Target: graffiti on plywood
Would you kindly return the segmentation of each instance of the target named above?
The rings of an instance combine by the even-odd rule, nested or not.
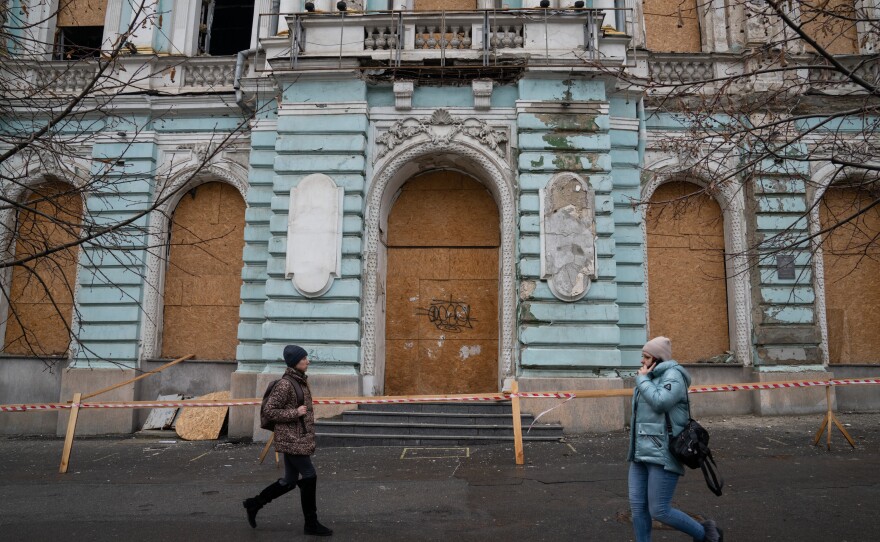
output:
[[[439,330],[458,333],[465,329],[473,329],[473,324],[476,320],[472,317],[471,308],[467,303],[460,301],[455,301],[451,295],[448,300],[433,299],[428,307],[424,308],[418,308],[417,315],[427,316],[429,321]]]

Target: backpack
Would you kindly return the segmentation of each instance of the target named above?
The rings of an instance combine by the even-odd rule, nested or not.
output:
[[[665,413],[667,433],[669,437],[669,450],[675,458],[690,469],[700,468],[703,473],[707,486],[716,496],[721,496],[724,480],[717,472],[717,466],[708,445],[709,441],[708,431],[690,417],[690,404],[687,400],[689,418],[687,423],[679,434],[673,436],[669,413]]]
[[[268,419],[265,414],[267,406],[268,399],[276,385],[281,379],[273,381],[268,385],[261,402],[260,411],[260,427],[265,430],[274,431],[276,422]],[[285,379],[291,383],[296,397],[296,406],[304,405],[304,395],[301,385],[294,379],[288,375],[285,375],[281,378]]]

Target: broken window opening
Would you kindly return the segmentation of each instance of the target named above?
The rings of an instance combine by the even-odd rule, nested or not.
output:
[[[73,26],[71,27],[59,27],[56,34],[55,60],[79,60],[100,57],[104,26]]]
[[[215,56],[233,55],[250,47],[251,34],[254,10],[254,2],[245,2],[238,0],[202,0],[202,7],[199,28],[199,54]]]
[[[104,30],[104,23],[107,2],[100,0],[61,0],[58,5],[56,24],[54,59],[59,60],[78,60],[90,58],[95,58],[100,56]]]

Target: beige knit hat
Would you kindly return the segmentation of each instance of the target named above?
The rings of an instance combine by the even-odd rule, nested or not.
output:
[[[642,351],[649,354],[655,358],[662,361],[667,361],[672,359],[672,348],[670,338],[659,336],[650,340],[643,346]]]

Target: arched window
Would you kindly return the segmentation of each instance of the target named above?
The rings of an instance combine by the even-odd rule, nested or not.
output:
[[[700,52],[702,44],[698,9],[696,0],[644,0],[644,15],[646,34],[646,45],[649,50],[656,52]]]
[[[173,214],[171,228],[169,253],[165,278],[161,357],[172,358],[193,353],[197,359],[226,360],[235,359],[236,355],[244,240],[245,203],[239,192],[227,183],[211,182],[196,186],[183,196]]]
[[[8,306],[5,324],[4,353],[17,355],[56,356],[66,355],[70,344],[70,327],[73,315],[75,286],[79,251],[77,245],[39,257],[13,269],[8,295]],[[63,182],[48,182],[33,188],[26,200],[26,209],[19,210],[15,232],[15,260],[37,255],[75,241],[79,234],[82,211],[82,203],[80,193],[70,185]]]
[[[651,197],[646,219],[648,261],[649,331],[651,336],[665,335],[672,339],[674,359],[681,362],[694,362],[724,354],[730,347],[725,268],[723,215],[719,204],[710,197],[700,193],[700,187],[690,182],[669,182],[660,186]]]
[[[877,330],[880,325],[880,247],[877,240],[880,235],[880,208],[868,208],[877,198],[866,190],[833,184],[825,193],[819,205],[820,224],[823,229],[834,227],[824,238],[822,246],[829,362],[835,364],[860,363],[880,363],[880,341]],[[846,221],[858,213],[852,221]]]

